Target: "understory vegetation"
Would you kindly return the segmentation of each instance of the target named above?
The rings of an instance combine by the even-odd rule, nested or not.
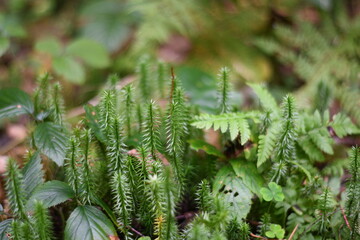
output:
[[[60,237],[67,239],[237,239],[359,239],[360,193],[359,170],[360,150],[356,146],[349,148],[340,140],[348,136],[360,133],[359,129],[344,111],[331,115],[325,106],[316,101],[306,107],[300,107],[292,95],[288,94],[278,103],[264,85],[251,83],[253,108],[240,109],[231,104],[229,100],[232,89],[230,82],[230,70],[224,66],[218,74],[217,109],[215,114],[201,113],[196,105],[190,104],[180,81],[171,68],[171,74],[167,74],[168,67],[162,63],[157,64],[141,61],[138,67],[138,80],[121,87],[115,74],[109,77],[107,87],[102,91],[98,105],[84,105],[85,113],[81,120],[72,127],[65,118],[61,87],[46,74],[39,77],[38,86],[32,97],[18,89],[0,89],[1,106],[0,118],[10,118],[25,114],[31,119],[29,147],[24,166],[20,167],[15,160],[9,159],[6,177],[6,188],[10,210],[4,214],[0,227],[2,239],[52,239]],[[216,137],[221,145],[215,146],[206,141],[211,134]],[[346,191],[340,190],[345,180]]]

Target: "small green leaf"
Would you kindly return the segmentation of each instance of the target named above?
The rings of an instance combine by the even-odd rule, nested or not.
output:
[[[270,231],[268,231],[265,233],[267,237],[271,238],[275,238],[275,237],[279,239],[283,239],[285,235],[285,231],[280,225],[276,224],[270,224]]]
[[[0,92],[0,119],[13,117],[24,114],[32,114],[34,110],[34,107],[32,102],[28,94],[27,94],[21,90],[16,88],[9,88],[5,89],[1,89]]]
[[[147,236],[143,237],[141,237],[137,240],[151,240],[151,238]]]
[[[42,169],[41,158],[39,152],[36,152],[30,159],[26,164],[22,170],[23,175],[24,179],[24,189],[26,194],[26,198],[28,199],[36,188],[43,183],[43,179],[44,173]]]
[[[191,148],[197,151],[202,150],[208,154],[211,155],[223,158],[225,156],[214,146],[202,140],[196,139],[192,139],[188,141],[190,145]]]
[[[87,64],[93,67],[98,68],[102,68],[106,67],[110,64],[110,60],[109,56],[105,47],[99,43],[93,40],[82,38],[84,39],[80,39],[76,40],[69,45],[68,44],[67,50],[66,50],[68,54],[78,57],[82,60]]]
[[[83,84],[85,80],[85,75],[84,70],[81,64],[74,60],[72,57],[68,56],[62,56],[55,58],[53,61],[53,66],[54,70],[57,74],[62,76],[69,81],[76,84]]]
[[[37,41],[35,47],[36,50],[40,52],[48,53],[49,54],[53,57],[56,57],[60,55],[62,51],[62,47],[60,43],[56,38],[48,37],[49,38],[44,38]]]
[[[67,240],[109,240],[111,236],[117,236],[117,234],[112,223],[102,211],[93,206],[78,206],[71,214],[66,224],[65,231],[65,235],[64,239]]]
[[[34,139],[36,147],[41,150],[41,152],[57,163],[58,166],[62,166],[65,158],[67,143],[67,139],[65,134],[65,130],[62,126],[49,122],[39,123],[34,132]]]
[[[49,207],[57,205],[70,199],[75,197],[75,194],[69,185],[63,182],[55,180],[53,180],[45,183],[37,188],[31,197],[28,201],[27,206],[28,209],[32,209],[34,206],[34,202],[35,200],[44,202],[43,203],[44,207]]]
[[[261,187],[260,192],[262,196],[265,201],[272,201],[273,199],[276,201],[283,201],[285,197],[282,191],[282,190],[281,186],[280,186],[274,182],[270,182],[268,185],[269,188],[262,188]]]
[[[10,46],[10,42],[8,38],[2,37],[0,37],[0,57],[7,51]]]

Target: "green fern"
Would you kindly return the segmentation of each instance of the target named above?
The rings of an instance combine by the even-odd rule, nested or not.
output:
[[[258,119],[257,112],[247,112],[245,113],[228,113],[224,114],[216,115],[203,114],[195,118],[192,125],[198,128],[207,129],[211,128],[213,125],[214,131],[219,129],[223,133],[229,131],[231,139],[235,139],[240,132],[241,136],[241,144],[244,145],[249,139],[251,134],[249,125],[248,120],[251,119],[256,121]]]

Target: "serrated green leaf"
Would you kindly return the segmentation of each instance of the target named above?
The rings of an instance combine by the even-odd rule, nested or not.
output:
[[[240,159],[235,159],[230,161],[232,167],[234,171],[237,176],[241,177],[241,178],[246,186],[254,193],[260,197],[260,190],[264,183],[264,179],[262,177],[259,173],[254,163],[252,162],[245,161]]]
[[[62,166],[65,158],[67,143],[67,139],[65,134],[65,130],[62,126],[49,122],[39,123],[34,132],[34,141],[37,148],[44,154],[54,161],[58,166]]]
[[[0,37],[0,57],[7,51],[10,46],[10,42],[8,38],[2,37]]]
[[[44,38],[37,41],[35,45],[35,49],[40,52],[48,53],[49,54],[53,57],[56,57],[60,55],[62,51],[62,47],[59,41],[55,38],[51,37],[46,37],[48,38]]]
[[[211,155],[219,157],[224,157],[223,153],[222,153],[214,146],[202,140],[196,139],[192,139],[188,141],[190,143],[190,147],[195,150],[197,151],[202,150],[208,154]]]
[[[75,61],[72,57],[68,56],[62,56],[54,58],[53,63],[53,68],[55,72],[59,75],[63,76],[65,78],[69,81],[76,84],[83,84],[85,81],[85,75],[83,67],[79,62]]]
[[[36,188],[43,183],[43,181],[44,173],[42,169],[41,158],[39,152],[36,152],[30,159],[26,164],[22,170],[23,175],[24,179],[24,188],[26,195],[26,199],[28,199]]]
[[[110,63],[110,59],[107,51],[105,47],[99,43],[93,40],[82,38],[84,39],[79,39],[75,41],[68,45],[67,50],[66,50],[68,54],[78,57],[84,61],[87,64],[93,67],[99,68],[103,68],[108,66]]]
[[[7,236],[7,232],[8,232],[10,227],[13,220],[14,219],[7,219],[5,220],[0,222],[0,240],[8,240],[9,238]]]
[[[118,236],[111,221],[107,218],[105,214],[95,207],[93,206],[78,206],[71,214],[66,224],[65,231],[65,235],[64,239],[67,240],[109,240],[111,236]]]
[[[70,199],[75,197],[75,194],[71,187],[67,184],[63,182],[55,180],[53,180],[45,183],[37,188],[31,197],[28,201],[27,205],[27,209],[32,209],[34,205],[34,201],[37,200],[43,202],[44,207],[51,207],[57,205]]]
[[[32,102],[31,99],[28,94],[27,94],[21,90],[16,88],[8,88],[6,89],[1,89],[0,92],[0,119],[13,117],[24,114],[32,114],[34,111],[34,107]]]
[[[251,206],[251,200],[253,195],[241,179],[240,177],[236,176],[234,172],[230,166],[227,166],[220,169],[215,178],[213,187],[214,193],[216,193],[218,197],[222,198],[225,203],[227,204],[231,217],[237,219],[241,222],[241,219],[246,217],[250,210]]]

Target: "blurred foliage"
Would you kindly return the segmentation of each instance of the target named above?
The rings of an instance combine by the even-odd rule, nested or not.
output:
[[[0,6],[0,87],[20,87],[30,92],[39,73],[49,72],[63,82],[66,106],[73,107],[85,102],[97,94],[107,76],[112,72],[118,73],[121,78],[134,71],[134,66],[143,55],[148,55],[152,59],[159,59],[175,67],[176,72],[184,82],[184,87],[193,102],[200,102],[202,109],[211,112],[213,89],[216,70],[225,65],[232,69],[234,89],[245,87],[244,82],[267,82],[279,100],[285,91],[299,90],[300,104],[309,104],[318,93],[324,95],[324,104],[330,104],[335,95],[342,102],[345,94],[331,91],[339,85],[346,85],[349,89],[358,87],[359,57],[359,44],[356,45],[359,33],[359,22],[356,18],[360,8],[357,1],[317,0],[292,0],[282,1],[260,0],[202,0],[198,1],[186,0],[107,0],[103,1],[89,0],[76,1],[64,0],[14,0],[3,2]],[[238,93],[234,99],[238,106],[246,102],[242,101]],[[354,109],[347,109],[354,116],[359,116]],[[327,106],[315,106],[320,109]]]

